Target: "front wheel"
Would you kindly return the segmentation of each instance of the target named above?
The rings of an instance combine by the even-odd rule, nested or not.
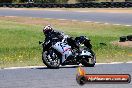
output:
[[[57,55],[57,51],[56,53],[54,49],[50,49],[50,50],[42,52],[42,60],[45,65],[49,68],[51,69],[55,69],[59,68],[60,63],[60,59],[58,53]]]

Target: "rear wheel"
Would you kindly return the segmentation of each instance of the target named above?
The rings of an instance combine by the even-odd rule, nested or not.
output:
[[[51,69],[55,69],[59,68],[60,63],[60,59],[58,54],[57,53],[54,49],[49,49],[51,50],[42,52],[42,58],[43,62],[47,67]]]
[[[96,62],[96,57],[94,53],[92,57],[83,59],[82,64],[83,65],[86,67],[94,67]]]

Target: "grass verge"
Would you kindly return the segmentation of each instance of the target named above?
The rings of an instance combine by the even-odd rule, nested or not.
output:
[[[57,29],[61,31],[63,31],[67,34],[74,37],[82,35],[84,35],[90,38],[93,46],[93,50],[96,52],[97,58],[97,62],[116,62],[121,61],[123,62],[132,61],[132,48],[125,47],[115,46],[110,43],[113,41],[118,41],[120,36],[125,35],[130,35],[128,34],[132,33],[132,27],[118,26],[108,25],[91,23],[81,22],[68,21],[63,21],[52,19],[33,18],[21,17],[0,17],[0,68],[2,68],[12,66],[24,66],[39,65],[43,65],[42,61],[41,60],[41,51],[42,51],[41,47],[38,43],[39,40],[43,41],[44,37],[42,31],[43,26],[50,24],[54,26]],[[104,45],[99,44],[102,43],[106,43],[106,46]]]

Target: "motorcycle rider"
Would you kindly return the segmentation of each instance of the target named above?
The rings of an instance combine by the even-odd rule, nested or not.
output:
[[[66,37],[65,39],[65,36],[63,32],[56,31],[49,25],[48,25],[43,28],[43,32],[45,36],[45,45],[47,41],[48,43],[47,44],[45,48],[43,49],[48,50],[52,45],[52,43],[54,43],[55,40],[55,43],[60,41],[61,42],[63,41],[61,40],[66,40],[66,43],[70,46],[71,46],[72,51],[74,48],[75,50],[75,52],[79,53],[81,53],[81,49],[80,51],[79,46],[82,42],[86,47],[88,47],[90,50],[92,46],[89,41],[91,40],[85,38],[85,36],[76,37],[74,40],[72,37]],[[66,59],[67,61],[71,59],[72,58],[74,58],[74,54],[76,53],[73,54],[69,53],[68,54],[64,52],[63,51],[62,58],[62,63],[65,64]],[[52,57],[52,53],[50,53],[51,55]],[[53,41],[51,42],[48,41]]]
[[[56,31],[49,25],[48,25],[43,28],[43,32],[45,36],[45,41],[49,41],[51,39],[56,37],[57,39],[58,37],[59,42],[60,40],[61,42],[64,37],[64,33],[62,32]],[[67,43],[72,47],[70,48],[75,48],[79,49],[79,44],[75,42],[75,41],[72,37],[68,37],[67,39]]]
[[[52,38],[56,37],[61,40],[63,38],[63,34],[60,32],[53,30],[53,28],[49,25],[48,25],[43,28],[43,32],[45,36],[46,39],[44,40],[47,41]]]

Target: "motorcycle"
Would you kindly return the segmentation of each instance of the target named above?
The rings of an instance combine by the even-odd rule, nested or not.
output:
[[[52,38],[48,41],[40,42],[39,40],[39,44],[41,44],[43,48],[42,55],[42,60],[43,62],[48,68],[53,69],[59,68],[60,65],[64,66],[65,65],[77,65],[81,64],[87,67],[94,67],[94,66],[96,62],[96,58],[95,53],[88,47],[90,46],[91,48],[90,40],[88,39],[84,36],[77,37],[73,40],[78,43],[79,49],[75,48],[73,43],[71,42],[70,41],[70,37],[69,39],[67,35],[66,34],[62,40],[60,40],[57,38]]]

